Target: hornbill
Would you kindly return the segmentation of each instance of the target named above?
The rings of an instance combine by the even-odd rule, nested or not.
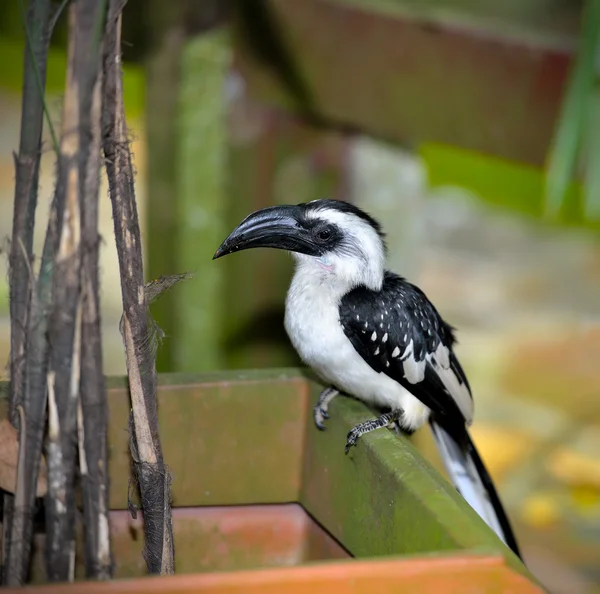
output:
[[[314,410],[315,422],[321,430],[328,415],[328,404],[340,391],[389,412],[354,427],[347,436],[346,453],[361,435],[379,428],[395,425],[410,434],[429,422],[444,464],[454,485],[463,497],[507,545],[520,557],[518,545],[492,480],[466,428],[473,420],[473,401],[469,383],[454,351],[455,340],[454,329],[446,323],[423,292],[404,278],[385,269],[386,251],[385,238],[381,225],[363,210],[347,202],[324,199],[300,204],[263,208],[247,216],[215,252],[213,259],[245,249],[262,247],[286,250],[292,253],[296,264],[285,306],[285,327],[291,342],[303,361],[322,379],[326,386]]]

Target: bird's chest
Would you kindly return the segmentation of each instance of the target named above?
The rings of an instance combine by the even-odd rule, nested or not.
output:
[[[334,368],[343,358],[349,354],[348,350],[352,348],[342,329],[339,319],[339,306],[336,299],[311,282],[299,282],[295,280],[290,287],[286,302],[285,327],[292,344],[304,362],[317,370]]]

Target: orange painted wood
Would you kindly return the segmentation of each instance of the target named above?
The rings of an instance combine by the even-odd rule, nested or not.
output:
[[[315,561],[349,558],[349,554],[297,504],[280,505],[230,506],[173,509],[173,526],[177,568],[177,573],[219,572],[285,566],[293,566]],[[135,521],[126,510],[110,513],[112,546],[115,563],[115,578],[136,578],[148,575],[142,553],[143,541],[142,512]],[[84,568],[78,565],[75,578],[84,579]],[[78,559],[83,561],[83,552]],[[44,566],[40,560],[40,569]]]
[[[173,509],[173,527],[178,575],[204,572],[218,572],[298,565],[319,561],[350,558],[350,554],[298,504],[203,507]],[[110,511],[111,543],[115,565],[113,577],[120,579],[147,577],[147,568],[142,553],[144,543],[143,526],[143,513],[139,512],[135,521],[127,511]],[[37,532],[31,566],[30,583],[40,585],[46,583],[45,559],[45,534]],[[83,542],[79,540],[76,553],[75,578],[78,582],[85,579]]]
[[[422,557],[395,561],[385,559],[330,563],[301,567],[205,574],[180,575],[167,577],[155,577],[99,583],[87,582],[67,585],[61,584],[5,590],[6,594],[114,594],[306,594],[391,594],[419,592],[425,594],[542,594],[543,590],[521,575],[509,569],[501,556],[450,555],[441,557]]]

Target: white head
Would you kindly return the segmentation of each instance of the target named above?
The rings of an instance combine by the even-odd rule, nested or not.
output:
[[[362,285],[374,290],[380,290],[383,281],[386,249],[382,230],[378,222],[354,205],[336,200],[317,200],[294,206],[279,206],[262,209],[251,214],[232,232],[215,253],[214,259],[240,250],[257,247],[268,247],[290,251],[303,272],[316,275],[323,282],[334,284],[343,292]]]

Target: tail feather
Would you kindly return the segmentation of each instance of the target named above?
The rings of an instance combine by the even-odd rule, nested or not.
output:
[[[466,501],[518,557],[522,559],[521,554],[509,521],[498,495],[492,480],[471,439],[465,427],[464,434],[464,444],[460,444],[443,428],[432,419],[430,425],[441,457],[452,483]]]

